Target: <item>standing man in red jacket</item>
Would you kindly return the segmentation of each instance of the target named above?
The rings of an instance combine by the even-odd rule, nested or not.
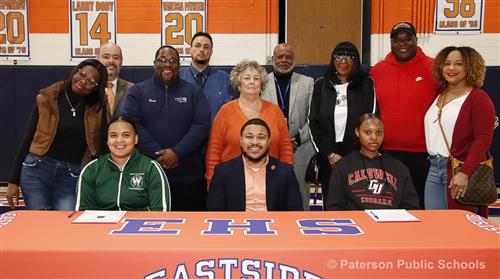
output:
[[[410,171],[412,179],[420,200],[420,207],[424,208],[424,195],[425,183],[429,167],[426,148],[424,130],[424,115],[436,96],[436,85],[432,78],[431,70],[432,58],[428,57],[417,44],[416,29],[410,22],[399,22],[393,26],[390,36],[391,42],[391,52],[381,61],[376,64],[370,72],[374,80],[377,100],[381,117],[385,127],[385,136],[383,148],[406,165]]]

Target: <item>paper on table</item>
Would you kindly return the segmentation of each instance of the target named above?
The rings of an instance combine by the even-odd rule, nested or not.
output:
[[[85,210],[79,217],[75,219],[72,223],[115,223],[119,222],[126,212],[127,211],[109,211],[89,210]]]
[[[382,209],[380,210],[365,210],[366,213],[373,219],[378,222],[416,222],[421,221],[406,210],[404,209]]]

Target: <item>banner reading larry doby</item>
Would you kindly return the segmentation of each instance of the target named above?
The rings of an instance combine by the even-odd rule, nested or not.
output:
[[[90,58],[96,56],[96,50],[103,44],[107,42],[116,42],[116,5],[114,0],[104,1],[86,1],[70,0],[69,4],[70,14],[71,55],[71,58]]]
[[[28,17],[28,5],[27,0],[0,0],[0,57],[4,59],[10,59],[29,58],[30,53],[29,44]]]
[[[189,49],[192,37],[196,32],[204,31],[206,27],[206,0],[161,0],[161,11],[162,33],[162,45],[170,45],[176,48],[182,58],[190,57]]]

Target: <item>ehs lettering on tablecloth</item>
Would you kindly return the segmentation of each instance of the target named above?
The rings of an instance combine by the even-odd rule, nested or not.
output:
[[[112,235],[180,235],[182,225],[187,220],[183,218],[142,219],[142,218],[135,219],[127,218],[122,221],[125,224],[118,230],[114,230],[109,233]],[[273,219],[245,219],[242,223],[237,223],[232,219],[205,219],[204,222],[208,224],[208,229],[201,231],[201,235],[233,235],[235,230],[243,230],[244,235],[278,235],[279,231],[272,229]],[[360,235],[364,233],[358,225],[351,219],[303,219],[297,221],[298,229],[302,235]]]

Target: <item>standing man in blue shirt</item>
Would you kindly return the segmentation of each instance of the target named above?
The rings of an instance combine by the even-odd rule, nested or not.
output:
[[[235,98],[235,95],[231,88],[230,84],[229,75],[224,71],[212,68],[209,64],[210,59],[213,52],[213,43],[211,35],[205,32],[197,32],[192,38],[190,51],[192,60],[190,67],[183,67],[180,71],[180,78],[197,85],[201,89],[202,89],[208,100],[211,113],[211,122],[220,108],[225,103]]]
[[[203,93],[197,86],[179,78],[179,54],[173,46],[161,46],[156,53],[154,63],[155,74],[152,78],[139,83],[130,88],[125,97],[122,114],[135,122],[139,137],[138,148],[141,153],[157,161],[165,170],[171,189],[172,211],[198,211],[205,210],[207,189],[204,177],[204,159],[201,155],[200,149],[208,137],[210,124],[210,111],[208,107],[207,99]]]

